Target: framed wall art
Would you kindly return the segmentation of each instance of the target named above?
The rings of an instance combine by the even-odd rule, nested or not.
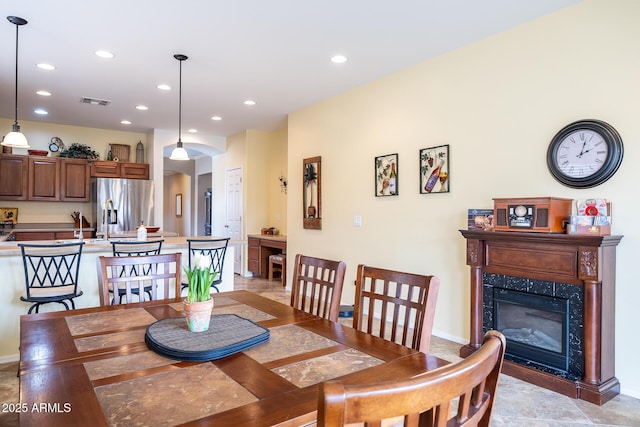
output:
[[[179,193],[177,194],[176,195],[176,217],[181,217],[182,215],[182,195],[183,194]]]
[[[321,199],[321,156],[303,159],[303,228],[308,229],[321,229],[322,208]]]
[[[424,194],[437,193],[445,193],[450,191],[449,145],[442,145],[440,146],[425,148],[420,150],[420,193]]]
[[[398,185],[399,168],[398,161],[398,153],[375,157],[375,197],[391,196],[395,196],[399,194]]]

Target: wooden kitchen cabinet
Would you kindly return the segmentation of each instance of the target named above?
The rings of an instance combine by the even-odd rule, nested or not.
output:
[[[121,177],[131,179],[149,179],[149,165],[141,163],[127,163],[121,163]]]
[[[90,167],[88,161],[83,159],[78,159],[64,158],[60,160],[60,201],[66,201],[85,202],[90,201]]]
[[[14,241],[25,241],[48,240],[70,240],[77,239],[77,235],[75,235],[74,231],[13,231]],[[92,238],[92,231],[83,231],[83,238]]]
[[[117,178],[140,179],[149,179],[149,164],[140,163],[105,161],[93,161],[91,164],[91,177]]]
[[[28,178],[29,180],[28,170],[29,164],[27,156],[21,155],[14,155],[0,154],[0,200],[4,201],[17,200],[27,200],[28,194]]]
[[[87,159],[63,158],[55,158],[43,156],[13,155],[1,154],[0,159],[0,201],[16,200],[29,201],[59,201],[86,202],[90,200],[90,167]]]
[[[53,158],[41,156],[29,156],[29,167],[28,200],[35,201],[56,201],[60,200],[60,162],[57,158]]]
[[[254,277],[259,277],[266,278],[268,274],[268,270],[269,266],[268,261],[270,255],[286,253],[286,238],[279,236],[265,235],[260,237],[256,236],[248,236],[248,262],[247,269],[252,273]]]
[[[260,275],[260,239],[258,238],[248,237],[248,270],[256,277]]]

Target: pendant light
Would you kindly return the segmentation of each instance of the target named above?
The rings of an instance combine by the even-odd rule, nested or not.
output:
[[[181,105],[182,93],[182,62],[188,59],[188,57],[181,54],[177,54],[173,57],[178,60],[180,64],[179,96],[179,136],[176,148],[174,148],[170,156],[170,160],[189,160],[188,152],[183,148],[183,144],[181,140],[181,121],[182,109]]]
[[[26,20],[22,18],[14,16],[8,16],[7,19],[16,26],[16,66],[15,89],[15,121],[12,128],[12,131],[7,134],[0,145],[11,147],[22,148],[29,148],[28,142],[25,136],[20,131],[20,127],[18,123],[17,112],[18,114],[18,30],[20,26],[27,24]]]

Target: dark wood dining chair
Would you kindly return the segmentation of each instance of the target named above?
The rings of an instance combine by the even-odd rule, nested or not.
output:
[[[436,276],[427,276],[361,265],[357,267],[356,286],[353,327],[358,330],[387,339],[426,353],[429,349],[435,313],[436,304],[440,281]]]
[[[346,267],[344,262],[318,258],[297,254],[295,259],[290,306],[333,321],[337,321],[338,317],[343,284]]]
[[[366,427],[380,426],[382,420],[393,420],[394,426],[401,421],[403,426],[445,426],[469,427],[474,426],[489,427],[492,409],[496,393],[506,345],[505,337],[499,331],[490,331],[485,334],[482,346],[475,352],[462,361],[441,367],[414,377],[370,384],[350,385],[338,380],[330,380],[320,385],[318,408],[318,427],[341,426],[352,423],[364,423]]]
[[[150,288],[150,300],[164,299],[172,297],[170,291],[172,283],[174,287],[174,295],[180,295],[181,253],[170,253],[168,254],[116,257],[99,256],[96,260],[98,272],[98,279],[100,302],[101,306],[114,305],[125,303],[129,303],[141,301],[139,289]],[[109,298],[114,294],[122,295],[122,298]]]
[[[208,257],[211,263],[211,270],[216,276],[212,283],[211,287],[217,292],[219,292],[218,285],[222,283],[222,276],[226,252],[230,238],[210,239],[187,239],[188,249],[188,265],[191,269],[194,256],[198,253]],[[188,288],[188,282],[185,277],[182,282],[182,289]]]
[[[21,249],[24,269],[26,288],[26,296],[20,296],[21,301],[32,303],[27,313],[32,314],[34,309],[37,314],[41,305],[53,302],[61,304],[69,311],[68,300],[71,304],[71,308],[75,310],[74,298],[81,296],[83,292],[78,288],[78,275],[83,246],[83,242],[62,244],[17,244]]]

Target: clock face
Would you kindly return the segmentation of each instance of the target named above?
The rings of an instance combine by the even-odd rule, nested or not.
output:
[[[522,205],[519,205],[515,207],[515,212],[516,216],[520,217],[524,217],[525,216],[527,212],[527,208],[526,207]]]
[[[574,178],[583,178],[591,176],[597,172],[604,166],[608,156],[609,148],[602,135],[593,130],[585,129],[580,129],[570,133],[559,142],[555,154],[555,161],[557,166],[566,176]]]
[[[552,140],[547,151],[547,163],[549,170],[556,180],[567,186],[575,188],[588,188],[596,186],[604,182],[613,176],[621,164],[623,155],[623,145],[620,136],[614,128],[605,122],[594,120],[581,120],[568,125],[557,133]]]
[[[57,152],[64,148],[64,144],[62,140],[58,137],[53,137],[50,142],[49,146],[49,150],[52,152]]]

